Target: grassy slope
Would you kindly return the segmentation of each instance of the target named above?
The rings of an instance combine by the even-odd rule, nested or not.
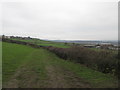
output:
[[[64,44],[66,43],[58,42],[47,41],[35,39],[28,40],[20,39],[11,39],[14,40],[18,40],[22,41],[29,42],[39,45],[48,46],[52,46],[62,48],[69,48],[71,46]]]
[[[15,73],[17,69],[23,65],[34,71],[39,76],[41,76],[37,79],[44,80],[48,77],[46,73],[47,72],[45,68],[46,67],[49,65],[55,66],[58,67],[63,68],[72,72],[77,76],[84,79],[84,81],[85,81],[89,82],[92,86],[93,87],[116,87],[117,79],[115,79],[115,77],[108,75],[106,75],[102,73],[92,70],[79,64],[71,63],[73,62],[63,60],[57,57],[57,56],[50,52],[43,49],[35,49],[27,46],[14,44],[8,43],[3,43],[3,71],[4,69],[3,76],[3,81],[5,82],[9,81],[10,77]],[[24,72],[23,72],[23,74],[29,74]],[[19,79],[23,80],[20,78],[19,78]],[[58,72],[61,73],[63,72]],[[43,82],[42,84],[44,84]]]
[[[27,47],[23,45],[14,44],[8,43],[10,44],[6,43],[2,43],[3,45],[2,49],[3,53],[2,51],[2,56],[3,62],[2,60],[3,67],[3,71],[4,69],[3,74],[3,80],[4,82],[7,78],[8,80],[8,77],[14,73],[15,71],[21,64],[26,62],[28,60],[26,59],[29,54],[34,51],[34,49],[29,47]]]

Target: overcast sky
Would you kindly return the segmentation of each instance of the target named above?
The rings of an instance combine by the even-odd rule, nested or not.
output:
[[[79,0],[39,0],[39,2],[6,2],[2,3],[2,33],[6,35],[24,36],[28,36],[35,37],[43,39],[72,40],[117,40],[118,38],[118,7],[117,2],[82,2]]]

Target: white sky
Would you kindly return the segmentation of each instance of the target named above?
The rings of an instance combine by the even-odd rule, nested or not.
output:
[[[92,0],[92,2],[87,2],[87,0],[84,1],[80,0],[30,0],[25,0],[27,1],[19,0],[16,2],[16,0],[5,0],[5,1],[1,3],[2,10],[0,10],[1,13],[2,11],[2,19],[0,25],[2,24],[2,34],[9,35],[26,36],[37,37],[43,39],[51,39],[70,40],[117,40],[118,38],[118,5],[117,0],[104,0],[104,3],[103,0],[96,0],[99,2]]]

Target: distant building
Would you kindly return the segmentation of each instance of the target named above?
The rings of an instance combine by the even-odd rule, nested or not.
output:
[[[108,47],[109,49],[114,50],[118,50],[118,47]]]
[[[109,43],[102,43],[99,45],[104,45],[111,46],[113,44]]]
[[[101,48],[101,46],[96,46],[96,48]]]
[[[84,45],[84,47],[93,48],[95,48],[95,45]]]
[[[101,43],[100,45],[101,49],[111,49],[109,48],[114,46],[110,43]]]

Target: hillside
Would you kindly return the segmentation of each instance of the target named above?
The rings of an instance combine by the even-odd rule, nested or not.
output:
[[[62,48],[69,48],[71,44],[70,43],[68,44],[69,43],[66,44],[62,42],[59,42],[47,41],[35,38],[29,39],[25,39],[17,38],[13,38],[10,40],[14,40],[27,42],[39,45],[46,46],[52,46]]]
[[[9,87],[13,88],[14,87],[19,88],[17,87],[26,88],[89,88],[87,87],[110,88],[117,87],[117,79],[113,76],[106,74],[100,73],[102,72],[95,71],[86,67],[82,65],[65,60],[59,58],[54,54],[46,50],[41,48],[39,49],[32,48],[28,46],[9,43],[7,43],[3,42],[3,63],[2,61],[3,67],[3,87]]]

